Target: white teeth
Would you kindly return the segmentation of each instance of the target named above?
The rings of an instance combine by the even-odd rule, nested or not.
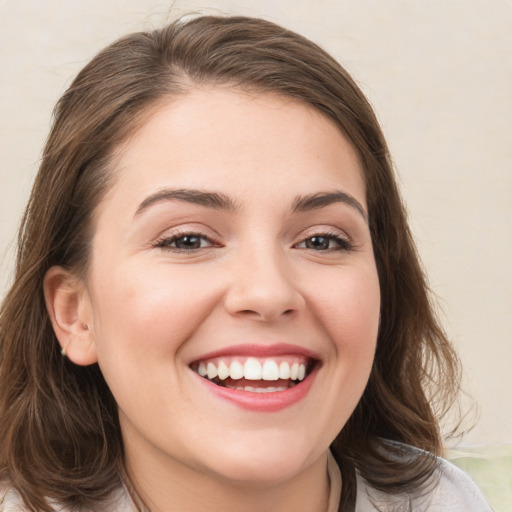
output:
[[[269,387],[265,388],[250,386],[236,386],[231,388],[232,389],[239,391],[251,392],[258,393],[272,393],[276,392],[285,391],[289,388],[285,386],[273,387]]]
[[[279,369],[276,362],[272,360],[266,360],[263,365],[262,370],[262,379],[268,381],[279,380]]]
[[[209,362],[207,366],[207,376],[210,380],[216,377],[218,372],[217,373],[217,368],[213,363]]]
[[[299,371],[299,365],[296,361],[295,363],[293,363],[290,369],[290,378],[293,380],[297,380]]]
[[[238,380],[243,378],[244,374],[244,367],[241,363],[237,361],[233,361],[230,366],[230,377],[235,380]]]
[[[221,361],[218,366],[218,377],[222,380],[224,380],[230,376],[230,368],[223,362],[225,361]]]
[[[258,360],[254,358],[248,358],[244,365],[244,375],[245,379],[250,380],[262,380],[262,367]]]
[[[282,379],[289,379],[290,377],[290,366],[288,362],[282,362],[279,366],[279,378]]]
[[[237,388],[247,392],[262,393],[270,393],[279,391],[283,391],[289,388],[284,387],[276,387],[260,388],[248,386],[246,386],[242,388]]]
[[[238,360],[233,360],[228,364],[224,360],[204,362],[199,363],[196,370],[198,374],[211,380],[217,378],[223,381],[229,378],[232,380],[237,380],[244,379],[254,381],[260,380],[269,381],[285,380],[300,381],[304,380],[306,376],[306,366],[305,362],[296,361],[292,363],[288,361],[277,362],[272,358],[258,360],[257,358],[250,357],[243,363]],[[260,389],[274,389],[272,388],[257,388]]]
[[[207,374],[207,369],[205,364],[201,362],[198,367],[198,373],[200,376],[205,377]]]

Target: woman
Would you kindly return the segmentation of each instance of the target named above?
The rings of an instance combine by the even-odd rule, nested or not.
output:
[[[153,32],[129,35],[104,50],[86,66],[61,99],[20,233],[16,277],[1,311],[0,475],[4,510],[303,511],[398,510],[490,510],[467,477],[439,457],[442,447],[438,421],[457,391],[458,362],[434,315],[394,179],[386,145],[369,104],[347,73],[326,53],[302,37],[259,19],[201,17]]]

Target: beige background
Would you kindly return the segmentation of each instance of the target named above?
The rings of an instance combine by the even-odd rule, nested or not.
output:
[[[512,0],[331,0],[185,1],[169,2],[153,0],[0,0],[0,294],[5,292],[12,270],[12,242],[49,126],[52,107],[72,77],[102,46],[128,31],[157,26],[170,17],[196,9],[263,16],[305,34],[335,55],[357,80],[374,105],[388,139],[410,213],[411,221],[433,290],[439,296],[447,330],[460,351],[466,370],[465,388],[478,404],[477,426],[461,441],[464,446],[512,443],[512,174]]]

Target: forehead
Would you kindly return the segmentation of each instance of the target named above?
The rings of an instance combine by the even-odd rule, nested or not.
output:
[[[108,195],[131,191],[135,194],[144,195],[159,187],[166,187],[170,184],[184,187],[221,188],[228,194],[232,188],[235,193],[245,187],[247,192],[265,184],[269,185],[296,187],[298,193],[307,193],[316,187],[339,188],[340,184],[352,191],[365,204],[365,191],[363,175],[356,151],[335,122],[312,106],[293,99],[272,94],[259,94],[224,88],[197,88],[179,96],[162,101],[153,107],[143,123],[119,148],[113,162],[117,182]]]

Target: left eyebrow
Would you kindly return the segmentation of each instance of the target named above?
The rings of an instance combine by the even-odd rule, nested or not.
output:
[[[334,191],[316,193],[298,197],[294,201],[292,206],[293,212],[302,212],[322,208],[335,203],[343,203],[355,209],[363,218],[368,225],[369,222],[368,215],[362,205],[351,195],[341,191],[336,190]]]

